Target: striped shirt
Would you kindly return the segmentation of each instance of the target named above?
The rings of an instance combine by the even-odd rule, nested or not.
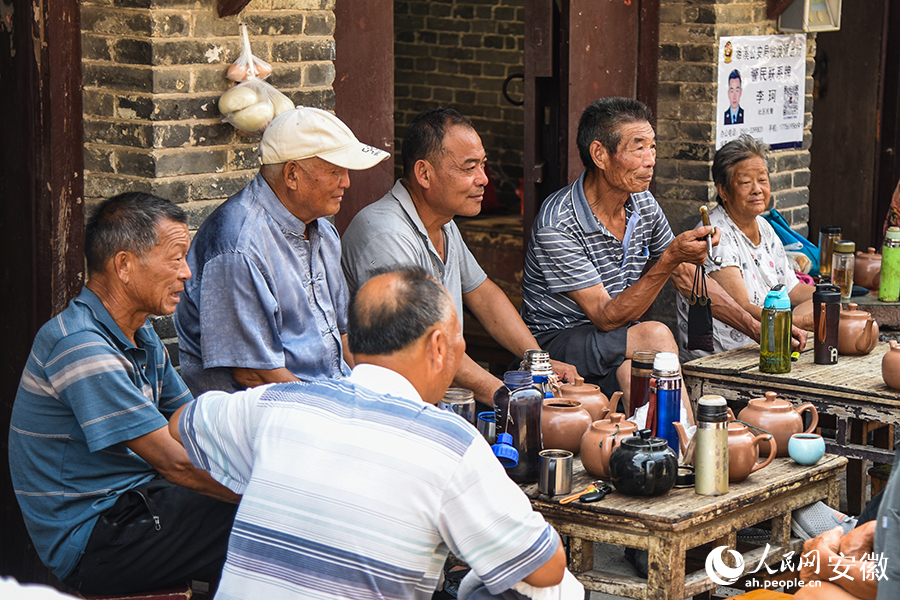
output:
[[[602,284],[609,295],[614,297],[639,280],[646,262],[657,261],[674,237],[661,208],[649,192],[633,193],[625,204],[627,223],[624,239],[620,242],[594,215],[584,194],[583,184],[585,172],[575,182],[552,195],[545,200],[533,225],[531,240],[526,252],[523,285],[523,319],[533,333],[571,328],[592,323],[567,292]]]
[[[372,365],[358,365],[348,379],[274,385],[231,394],[209,392],[187,407],[178,422],[182,440],[193,463],[243,497],[234,524],[216,600],[259,598],[270,600],[306,598],[431,598],[449,550],[467,562],[494,594],[509,588],[551,559],[558,545],[558,536],[508,476],[478,432],[462,418],[423,402],[409,382],[397,373]]]
[[[168,416],[193,397],[170,363],[167,351],[148,321],[135,334],[136,346],[124,335],[98,297],[85,287],[63,312],[39,329],[24,371],[12,411],[9,442],[9,462],[14,489],[30,535],[41,558],[60,580],[68,576],[79,560],[99,515],[113,505],[122,493],[153,478],[157,472],[127,447],[123,443],[166,426]]]

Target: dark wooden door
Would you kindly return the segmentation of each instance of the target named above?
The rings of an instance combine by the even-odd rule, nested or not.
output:
[[[336,27],[335,32],[336,53],[334,90],[337,116],[343,120],[361,141],[394,154],[394,61],[393,0],[338,0],[335,4]],[[345,193],[340,212],[335,216],[335,222],[341,234],[357,212],[386,193],[393,184],[394,172],[393,157],[366,171],[355,171],[350,174],[351,186]]]
[[[524,213],[523,224],[526,242],[530,234],[530,227],[543,199],[578,176],[582,169],[575,142],[579,118],[584,108],[599,97],[622,96],[639,99],[655,111],[657,95],[659,0],[636,0],[629,2],[598,2],[594,0],[526,0],[525,49],[525,118]]]
[[[879,209],[879,199],[884,193],[876,179],[881,140],[879,118],[886,115],[882,110],[886,63],[883,59],[884,53],[893,54],[894,72],[891,76],[895,89],[897,84],[896,45],[885,48],[885,25],[890,3],[886,0],[870,0],[843,11],[840,31],[819,33],[816,39],[816,62],[810,172],[810,238],[817,241],[819,227],[823,225],[840,225],[843,238],[855,241],[859,249],[877,245],[881,242],[880,225],[886,212]],[[884,178],[896,177],[895,168],[886,160],[882,160]],[[896,138],[896,111],[891,118]]]
[[[0,162],[3,166],[0,214],[0,312],[0,442],[0,572],[25,581],[46,581],[50,578],[31,546],[11,485],[7,463],[10,414],[19,380],[37,328],[61,310],[79,289],[83,280],[83,161],[79,1],[71,0],[33,3],[15,0],[4,14],[4,22],[0,29],[0,79],[3,83],[0,112],[6,118],[0,136]]]
[[[878,114],[880,122],[880,135],[876,149],[876,165],[875,188],[876,200],[875,223],[876,233],[879,239],[882,234],[883,222],[888,210],[893,192],[900,177],[900,50],[900,2],[888,2],[882,45],[882,58],[883,62],[882,75],[881,106]]]

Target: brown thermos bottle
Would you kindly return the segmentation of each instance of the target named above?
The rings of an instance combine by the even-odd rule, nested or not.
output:
[[[813,294],[814,328],[814,360],[815,364],[831,365],[837,363],[838,355],[838,344],[839,324],[841,308],[841,291],[836,285],[825,283],[821,283],[816,286],[816,290]]]

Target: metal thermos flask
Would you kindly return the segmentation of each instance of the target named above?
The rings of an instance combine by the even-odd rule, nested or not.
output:
[[[526,356],[532,376],[534,386],[542,392],[544,398],[553,398],[553,391],[551,385],[551,380],[554,374],[550,360],[549,352],[537,350],[527,350]]]
[[[700,495],[721,495],[728,492],[729,459],[728,448],[727,403],[721,395],[703,395],[698,401],[696,444],[694,464],[695,468],[695,492]]]
[[[770,290],[766,297],[761,317],[761,334],[759,370],[765,373],[786,373],[791,371],[791,341],[792,319],[790,300],[783,284],[778,284]]]
[[[821,283],[816,286],[816,290],[813,294],[814,328],[814,364],[831,365],[836,364],[838,360],[838,344],[839,324],[841,308],[841,293],[839,288],[833,284]]]
[[[656,403],[656,437],[664,438],[677,457],[680,447],[678,434],[673,422],[679,422],[681,415],[681,394],[682,382],[678,357],[675,353],[661,352],[655,355],[653,375],[656,379]]]

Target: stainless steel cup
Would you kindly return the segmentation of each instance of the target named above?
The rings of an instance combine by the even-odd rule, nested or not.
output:
[[[469,422],[474,424],[475,420],[475,406],[474,393],[470,390],[462,388],[448,388],[444,395],[443,399],[439,401],[438,408],[456,413]]]
[[[539,452],[540,463],[539,492],[550,496],[563,495],[571,493],[571,486],[573,459],[573,453],[565,450],[550,449]]]
[[[487,441],[489,444],[493,445],[496,441],[496,432],[495,415],[493,411],[484,411],[479,413],[478,412],[476,423],[477,429]]]

